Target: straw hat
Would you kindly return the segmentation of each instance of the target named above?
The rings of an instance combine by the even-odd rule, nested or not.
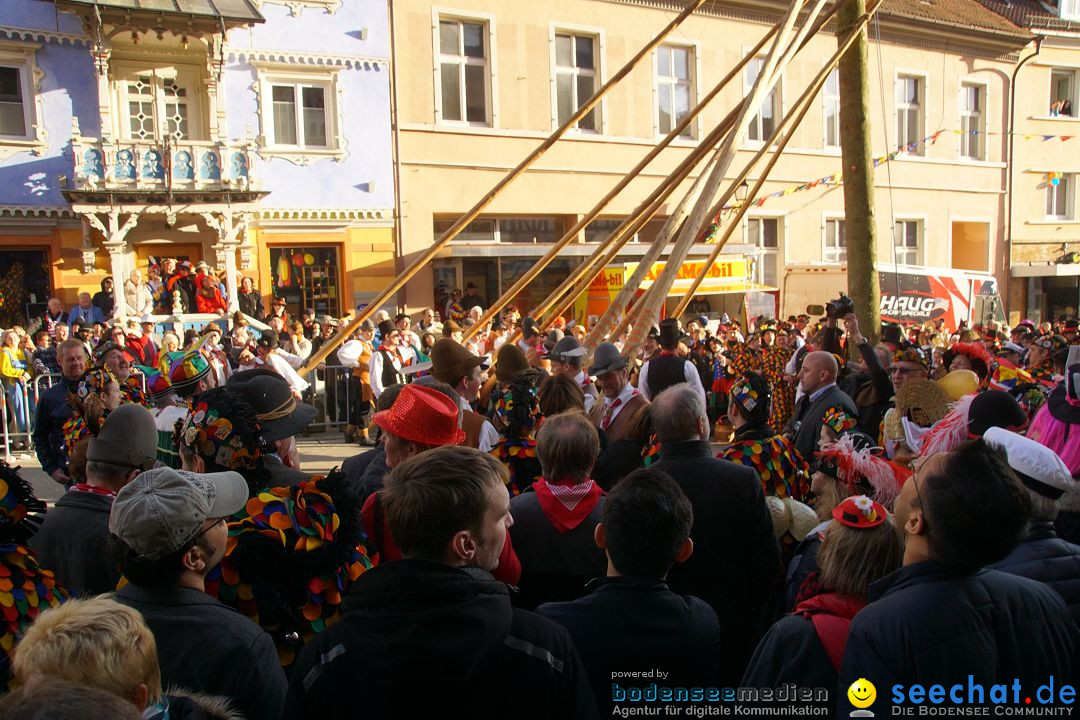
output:
[[[947,415],[949,411],[950,398],[947,392],[935,381],[919,378],[906,380],[897,392],[896,405],[899,414],[903,417],[907,417],[921,427],[929,427]]]

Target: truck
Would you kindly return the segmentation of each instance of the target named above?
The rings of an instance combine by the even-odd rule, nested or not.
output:
[[[991,274],[963,270],[899,265],[884,267],[879,265],[880,307],[882,321],[915,324],[942,319],[948,332],[955,332],[963,320],[968,326],[993,320],[1004,322],[1005,316],[996,278]],[[847,289],[846,266],[790,265],[785,268],[780,290],[780,304],[783,317],[805,313],[811,305],[821,306]]]

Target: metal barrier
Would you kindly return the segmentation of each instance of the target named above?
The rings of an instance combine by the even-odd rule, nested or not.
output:
[[[303,393],[303,400],[316,408],[317,415],[307,430],[313,433],[334,430],[343,431],[350,423],[353,411],[360,398],[360,381],[352,375],[353,368],[337,365],[327,365],[316,368],[303,377],[310,383],[308,390]]]
[[[14,382],[5,379],[0,382],[3,392],[3,401],[0,405],[0,421],[2,425],[5,458],[8,462],[12,462],[12,444],[23,442],[26,451],[32,450],[32,434],[38,397],[40,397],[39,386],[33,380],[28,384],[22,381]],[[13,418],[17,429],[20,423],[26,430],[12,432],[8,427]],[[14,418],[10,415],[13,410],[20,414]],[[13,399],[17,392],[19,401]],[[9,400],[12,405],[9,411]]]

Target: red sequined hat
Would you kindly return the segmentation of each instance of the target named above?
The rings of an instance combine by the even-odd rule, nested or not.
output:
[[[403,389],[389,410],[376,413],[372,419],[380,428],[403,439],[422,444],[436,446],[461,444],[466,435],[458,425],[459,409],[449,397],[431,388],[410,384]]]

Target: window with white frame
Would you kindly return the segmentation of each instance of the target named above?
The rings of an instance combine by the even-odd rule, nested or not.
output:
[[[439,21],[438,44],[437,50],[439,67],[438,113],[440,120],[483,125],[491,124],[490,101],[490,89],[488,27],[485,21],[441,17]]]
[[[985,160],[985,149],[986,117],[985,110],[986,90],[985,86],[962,82],[960,90],[960,99],[961,139],[960,152],[962,157],[974,160]]]
[[[35,46],[14,42],[0,41],[0,159],[28,150],[36,154],[42,152],[47,146],[44,124],[41,120],[40,96],[38,84],[40,77],[35,60]]]
[[[294,157],[312,153],[316,155],[343,154],[342,128],[338,94],[338,70],[330,68],[305,68],[294,66],[271,65],[265,67],[257,66],[260,80],[260,112],[262,124],[262,146],[271,154]]]
[[[780,218],[748,218],[747,223],[747,243],[759,249],[753,261],[753,282],[778,288]]]
[[[1062,19],[1073,20],[1080,20],[1080,0],[1059,0],[1059,15]]]
[[[896,83],[897,145],[900,150],[912,155],[924,155],[924,147],[921,141],[923,137],[924,115],[925,79],[917,76],[900,75]]]
[[[598,37],[592,35],[559,30],[555,34],[555,89],[557,116],[557,121],[560,126],[568,120],[595,92],[598,86]],[[597,131],[599,128],[597,120],[597,105],[575,125],[580,130]]]
[[[910,265],[916,265],[920,264],[922,241],[923,224],[921,220],[899,220],[895,222],[894,233],[894,260],[897,264]]]
[[[657,94],[658,130],[660,134],[667,135],[689,112],[694,101],[694,77],[693,73],[694,51],[692,47],[673,45],[661,45],[657,51]],[[680,134],[685,137],[694,137],[692,122]]]
[[[1073,218],[1072,196],[1075,174],[1058,174],[1046,182],[1046,217],[1053,219],[1069,219]],[[1058,180],[1055,185],[1054,180]]]
[[[846,262],[846,248],[845,223],[844,219],[830,218],[825,220],[824,237],[824,243],[822,257],[823,262],[840,264]]]
[[[838,70],[834,68],[827,77],[823,90],[823,110],[824,148],[836,148],[840,146],[840,102]]]
[[[1052,68],[1051,77],[1049,115],[1054,116],[1076,117],[1075,104],[1076,106],[1077,71],[1073,69],[1061,68]]]
[[[329,148],[327,103],[329,88],[327,84],[304,83],[300,82],[282,83],[271,83],[272,124],[270,144],[278,146],[293,146],[301,148],[315,148],[324,149]]]
[[[781,98],[781,81],[778,81],[762,103],[759,113],[753,117],[750,123],[748,136],[751,141],[759,141],[763,142],[771,138],[781,118],[782,111]],[[764,65],[765,58],[757,57],[748,62],[744,70],[744,83],[746,92],[750,93]]]
[[[0,136],[21,139],[27,138],[30,131],[29,115],[33,105],[28,92],[24,68],[18,65],[0,64]]]

